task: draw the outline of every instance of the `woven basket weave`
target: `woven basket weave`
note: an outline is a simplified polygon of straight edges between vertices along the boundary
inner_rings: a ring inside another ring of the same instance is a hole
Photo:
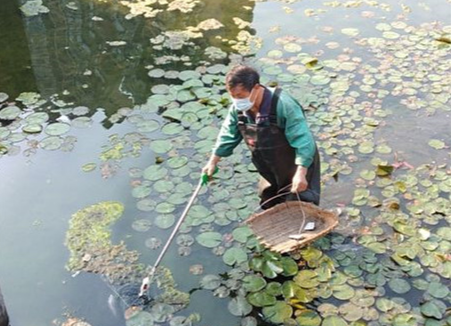
[[[250,227],[262,245],[273,251],[281,253],[291,252],[304,246],[330,232],[338,223],[338,214],[331,211],[322,209],[313,204],[299,201],[287,201],[262,212],[253,215],[245,221]],[[305,225],[310,222],[315,222],[315,229],[311,231],[301,230],[303,238],[296,240],[289,237],[299,233],[301,224],[303,220],[303,215],[305,218]]]

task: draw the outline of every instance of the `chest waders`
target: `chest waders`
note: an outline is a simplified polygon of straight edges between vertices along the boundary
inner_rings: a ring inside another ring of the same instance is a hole
[[[279,191],[292,183],[292,179],[296,171],[297,167],[295,164],[295,149],[291,147],[282,129],[277,126],[277,105],[281,89],[277,87],[273,94],[270,90],[265,89],[262,102],[254,123],[249,121],[250,117],[248,117],[242,112],[238,112],[238,128],[252,154],[252,161],[260,174],[264,180],[260,179],[259,194],[262,203],[277,195]],[[320,198],[320,162],[317,147],[313,162],[309,168],[306,177],[308,184],[308,190],[299,193],[301,201],[311,202],[318,205]],[[286,200],[297,200],[296,194],[291,194],[284,197],[278,197],[265,204],[262,208],[266,209],[271,207]]]

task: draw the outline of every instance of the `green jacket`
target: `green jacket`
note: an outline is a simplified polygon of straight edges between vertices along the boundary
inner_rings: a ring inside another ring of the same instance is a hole
[[[282,90],[277,106],[277,124],[279,128],[283,129],[286,137],[289,143],[295,150],[295,164],[303,166],[307,168],[311,165],[316,151],[316,144],[308,126],[300,104],[286,92]],[[231,155],[234,149],[240,142],[242,138],[238,128],[238,111],[232,104],[223,123],[215,145],[212,152],[219,157],[226,157]],[[252,119],[248,117],[248,123],[255,123]],[[275,89],[269,89],[272,91]]]

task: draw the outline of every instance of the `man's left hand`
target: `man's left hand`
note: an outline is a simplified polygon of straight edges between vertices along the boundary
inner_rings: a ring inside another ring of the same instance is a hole
[[[308,183],[306,177],[307,172],[307,168],[306,168],[302,166],[298,166],[297,170],[292,180],[292,185],[291,192],[294,193],[298,193],[306,190],[308,186]]]

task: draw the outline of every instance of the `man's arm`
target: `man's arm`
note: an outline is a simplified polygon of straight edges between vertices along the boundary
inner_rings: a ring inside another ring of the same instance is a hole
[[[238,116],[236,110],[231,106],[225,119],[223,123],[218,136],[210,158],[208,162],[201,171],[210,176],[212,175],[214,171],[216,166],[222,157],[226,157],[231,155],[235,147],[239,144],[242,139],[242,136],[238,128]]]
[[[300,192],[306,190],[308,186],[308,182],[306,176],[309,167],[313,162],[316,149],[315,141],[309,128],[300,104],[286,93],[282,92],[278,104],[278,116],[280,125],[284,130],[287,139],[289,143],[295,150],[295,163],[298,167],[292,180],[292,192]]]
[[[289,143],[295,150],[295,164],[301,166],[308,168],[311,164],[313,162],[316,149],[316,145],[304,115],[300,104],[293,98],[283,91],[280,95],[280,99],[278,102],[278,124],[284,129],[285,135]]]

